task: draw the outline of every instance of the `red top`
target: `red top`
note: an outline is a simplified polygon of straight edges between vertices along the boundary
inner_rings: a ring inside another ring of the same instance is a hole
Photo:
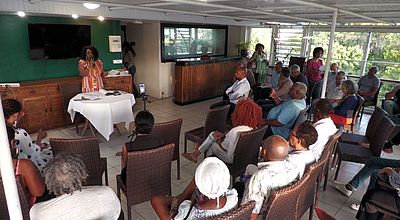
[[[323,61],[320,59],[319,59],[315,61],[311,59],[309,60],[308,60],[306,64],[307,70],[307,76],[309,80],[316,81],[320,81],[322,78],[322,71],[321,73],[320,68],[323,64]]]

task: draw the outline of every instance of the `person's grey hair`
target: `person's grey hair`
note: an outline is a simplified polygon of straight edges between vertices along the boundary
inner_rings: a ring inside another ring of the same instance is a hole
[[[342,82],[342,86],[344,86],[346,88],[347,92],[347,94],[356,94],[358,90],[358,86],[357,85],[354,81],[350,80],[345,80]]]
[[[299,93],[303,96],[303,99],[306,95],[307,91],[307,85],[301,82],[296,82],[295,84],[294,82],[294,86],[296,84],[298,85],[298,89]]]
[[[341,75],[346,76],[345,72],[343,71],[338,71],[337,75]]]
[[[46,185],[48,190],[57,197],[66,194],[71,194],[75,191],[82,189],[82,184],[85,182],[88,175],[86,169],[86,167],[84,163],[77,155],[61,153],[47,163],[44,169],[44,177]]]
[[[291,72],[296,70],[300,71],[300,66],[296,64],[293,64],[290,68],[290,70]]]

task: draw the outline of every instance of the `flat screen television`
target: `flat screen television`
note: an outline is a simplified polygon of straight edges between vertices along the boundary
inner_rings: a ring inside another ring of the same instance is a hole
[[[91,29],[90,25],[79,25],[57,24],[28,24],[28,28],[30,51],[30,55],[31,59],[36,60],[56,59],[60,59],[75,58],[80,56],[81,49],[86,46],[91,44]]]

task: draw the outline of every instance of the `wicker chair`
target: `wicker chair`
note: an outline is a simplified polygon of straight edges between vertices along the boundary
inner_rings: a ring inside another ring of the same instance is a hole
[[[276,191],[271,194],[265,207],[266,212],[264,214],[264,219],[267,220],[283,219],[286,220],[298,219],[296,210],[297,206],[298,197],[300,193],[304,188],[303,182],[307,181],[310,177],[309,173],[306,173],[300,180],[291,185]]]
[[[159,195],[171,195],[171,164],[173,156],[174,146],[176,146],[172,143],[164,146],[148,150],[128,152],[127,161],[126,184],[123,183],[120,175],[116,175],[117,185],[117,195],[121,202],[121,190],[126,195],[127,199],[128,219],[131,220],[131,206],[137,204],[150,200],[152,196]]]
[[[21,208],[22,214],[24,220],[28,220],[30,219],[29,214],[30,209],[28,200],[26,199],[25,194],[25,190],[23,187],[23,182],[22,177],[18,176],[16,176],[17,189],[18,191]],[[10,219],[6,201],[5,193],[2,179],[0,176],[0,219]]]
[[[252,164],[257,165],[259,152],[259,147],[260,147],[265,133],[268,126],[263,127],[256,130],[245,132],[240,133],[239,139],[235,150],[234,155],[233,164],[227,164],[230,171],[232,178],[232,182],[238,176],[239,176],[245,172],[247,165]]]
[[[376,92],[372,101],[365,101],[362,106],[360,120],[361,121],[363,114],[364,108],[369,106],[373,106],[375,107],[377,106],[379,93],[382,86],[382,82],[381,81],[378,89]]]
[[[182,125],[183,119],[181,118],[176,120],[168,122],[160,123],[155,124],[152,130],[151,134],[164,138],[167,144],[171,143],[175,143],[175,147],[173,156],[172,160],[177,162],[177,179],[180,180],[180,155],[179,151],[180,141],[180,133]]]
[[[79,155],[85,164],[89,176],[86,181],[86,185],[102,185],[102,174],[105,173],[105,182],[108,187],[107,158],[100,158],[99,142],[98,138],[94,137],[87,137],[89,138],[72,139],[54,138],[50,138],[50,142],[54,156],[62,152],[70,153],[74,154]]]
[[[336,180],[340,169],[341,161],[347,161],[359,163],[364,163],[372,157],[380,157],[382,149],[385,143],[388,139],[392,131],[395,127],[394,123],[390,119],[385,116],[381,121],[378,126],[379,127],[371,138],[369,148],[364,147],[357,145],[347,143],[339,142],[336,149],[334,163],[337,156],[338,160],[338,165],[335,176],[334,180]]]
[[[314,207],[315,203],[315,198],[317,187],[317,179],[319,178],[328,159],[329,154],[325,154],[324,158],[318,162],[311,165],[310,166],[307,172],[309,176],[309,177],[300,184],[302,189],[298,197],[297,204],[296,213],[297,219],[300,219],[305,212],[309,209],[309,219],[312,220]]]
[[[307,120],[308,115],[307,112],[309,108],[309,106],[306,106],[306,108],[300,111],[300,112],[294,124],[293,123],[292,129],[299,125]]]
[[[367,126],[365,135],[356,134],[350,133],[345,133],[340,137],[339,142],[343,142],[348,143],[361,145],[367,147],[369,146],[369,141],[375,132],[378,128],[379,123],[386,114],[386,113],[383,109],[379,107],[375,107],[375,109],[372,115],[371,116]]]
[[[248,220],[250,217],[255,206],[255,201],[250,201],[245,204],[241,206],[236,209],[221,215],[217,216],[218,217],[209,218],[209,220]]]
[[[69,114],[67,114],[67,110],[69,103],[70,100],[76,95],[80,93],[81,93],[82,89],[81,85],[82,84],[73,82],[74,83],[68,82],[70,83],[61,83],[60,82],[59,87],[61,94],[63,110],[64,120],[65,127],[67,127],[69,120]],[[78,127],[78,123],[84,118],[80,113],[76,112],[74,119],[74,120],[75,127],[77,135],[79,132]]]
[[[324,177],[324,180],[323,191],[327,191],[326,190],[328,179],[329,170],[330,166],[329,167],[331,156],[335,150],[337,143],[341,136],[344,134],[343,129],[344,128],[339,128],[339,129],[336,133],[332,135],[327,143],[323,153],[322,152],[321,158],[325,157],[324,156],[328,157],[323,169],[323,171],[322,173]],[[320,186],[320,182],[322,179],[322,175],[321,178],[319,180],[318,186]],[[316,202],[319,194],[317,192],[316,199],[317,197]]]
[[[229,105],[225,105],[225,106],[212,109],[211,109],[207,115],[204,126],[185,132],[184,151],[185,154],[187,151],[187,140],[192,141],[195,143],[202,143],[207,136],[212,132],[217,130],[219,131],[223,131],[230,106]]]

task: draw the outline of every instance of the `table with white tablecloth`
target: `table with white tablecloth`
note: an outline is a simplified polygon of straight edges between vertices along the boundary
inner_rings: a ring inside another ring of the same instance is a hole
[[[135,103],[135,99],[133,95],[128,93],[123,94],[119,95],[113,95],[107,96],[103,94],[99,93],[91,94],[87,93],[83,93],[77,95],[70,100],[67,111],[69,112],[72,122],[74,119],[76,111],[84,116],[96,129],[104,138],[108,141],[110,137],[114,130],[114,125],[125,121],[125,127],[129,130],[129,124],[134,120],[133,115],[132,107]]]

